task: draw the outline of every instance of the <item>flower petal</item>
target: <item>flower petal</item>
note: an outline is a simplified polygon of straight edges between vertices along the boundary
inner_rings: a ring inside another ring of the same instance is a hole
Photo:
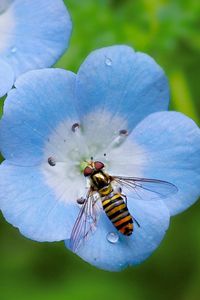
[[[12,68],[6,63],[2,60],[0,58],[0,97],[4,96],[11,88],[13,86],[14,80],[14,76]]]
[[[0,5],[0,14],[4,12],[14,0],[1,0]]]
[[[71,32],[71,20],[66,8],[62,0],[36,0],[32,1],[20,0],[12,2],[7,9],[0,16],[0,33],[1,37],[0,46],[0,55],[14,69],[15,76],[32,69],[43,68],[53,65],[68,46],[69,39]]]
[[[40,170],[36,167],[29,168],[25,167],[15,166],[7,162],[3,162],[0,166],[0,207],[6,220],[19,229],[22,234],[31,239],[39,241],[57,241],[69,238],[75,218],[77,214],[77,207],[73,203],[71,204],[62,202],[46,184],[43,175]],[[66,190],[60,192],[60,198],[65,191]]]
[[[143,168],[143,177],[160,179],[173,183],[178,189],[178,193],[170,197],[165,199],[165,203],[170,210],[171,215],[174,215],[184,210],[190,206],[197,200],[200,195],[200,130],[192,120],[180,113],[174,112],[161,112],[150,115],[137,126],[129,138],[143,148],[143,150],[146,154],[146,159],[141,167]]]
[[[135,224],[134,231],[132,235],[128,237],[119,234],[103,211],[99,221],[95,233],[88,238],[77,251],[77,253],[82,259],[99,268],[111,271],[119,271],[130,265],[137,265],[147,258],[157,248],[164,236],[169,224],[169,212],[168,210],[162,201],[144,201],[129,199],[128,204],[129,210],[132,215],[139,223],[140,227]],[[112,243],[108,241],[108,233],[113,233],[119,237],[118,241]],[[66,243],[66,246],[69,247],[69,239]]]
[[[168,83],[163,71],[151,57],[143,53],[134,52],[133,49],[127,46],[113,46],[93,51],[86,59],[80,68],[77,77],[77,107],[81,117],[88,113],[96,110],[104,112],[109,111],[114,115],[124,118],[128,121],[128,127],[131,129],[146,116],[153,112],[164,110],[168,109],[169,94]]]
[[[44,146],[47,142],[51,143],[48,139],[50,135],[54,132],[56,128],[62,121],[71,120],[77,121],[76,113],[73,104],[75,77],[73,73],[57,69],[46,69],[42,70],[31,71],[21,76],[17,81],[15,85],[16,89],[11,90],[5,102],[4,113],[0,125],[0,145],[2,153],[4,157],[21,165],[32,165],[41,160],[44,150]]]

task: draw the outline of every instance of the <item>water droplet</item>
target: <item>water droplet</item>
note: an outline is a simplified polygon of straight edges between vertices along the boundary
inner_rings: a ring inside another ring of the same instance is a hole
[[[12,47],[11,52],[12,53],[14,53],[12,54],[16,53],[17,49],[16,47]]]
[[[124,129],[123,129],[119,131],[120,136],[128,136],[128,130]]]
[[[114,244],[118,242],[119,238],[118,234],[113,232],[111,232],[107,234],[107,239],[110,243]]]
[[[106,57],[105,60],[105,64],[108,66],[112,66],[112,60],[110,58]]]
[[[75,132],[80,128],[80,124],[78,123],[74,123],[71,128],[72,131]]]
[[[56,162],[54,158],[53,157],[49,157],[48,160],[49,165],[51,166],[55,166],[56,164]]]

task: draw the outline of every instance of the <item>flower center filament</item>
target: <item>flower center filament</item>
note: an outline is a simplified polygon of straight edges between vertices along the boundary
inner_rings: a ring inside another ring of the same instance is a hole
[[[95,162],[101,162],[105,167],[105,171],[110,174],[116,175],[137,176],[142,176],[142,166],[145,159],[144,151],[137,145],[131,141],[127,140],[128,135],[127,124],[120,116],[114,116],[108,112],[100,110],[87,115],[80,122],[76,119],[68,119],[61,122],[53,131],[49,136],[44,146],[44,155],[45,163],[41,167],[47,184],[53,188],[60,202],[75,202],[80,205],[84,201],[78,198],[85,197],[90,181],[85,178],[84,173],[85,168]],[[99,165],[95,168],[99,169]],[[110,239],[112,240],[112,234]]]
[[[76,132],[80,127],[80,124],[78,123],[74,123],[71,128],[72,132]]]
[[[51,166],[55,166],[56,165],[56,161],[55,158],[51,157],[49,157],[48,160],[49,165]]]

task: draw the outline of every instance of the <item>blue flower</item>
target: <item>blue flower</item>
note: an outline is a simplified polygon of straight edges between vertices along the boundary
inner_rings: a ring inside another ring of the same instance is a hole
[[[183,211],[196,201],[200,193],[200,131],[192,120],[177,112],[167,112],[169,97],[168,83],[162,69],[146,54],[135,52],[128,46],[114,46],[93,51],[80,67],[77,75],[71,72],[57,69],[48,69],[31,71],[21,76],[15,83],[15,88],[9,92],[5,105],[0,127],[0,144],[5,160],[0,167],[0,207],[7,221],[19,229],[22,234],[31,239],[38,241],[53,241],[66,240],[66,246],[71,247],[72,233],[78,215],[85,204],[79,205],[81,197],[85,197],[90,184],[83,175],[85,161],[95,160],[104,163],[106,172],[111,175],[156,179],[166,181],[177,187],[177,193],[172,193],[166,198],[162,197],[162,184],[157,193],[151,192],[151,185],[136,189],[138,193],[122,185],[122,193],[126,193],[128,209],[135,221],[133,234],[127,237],[117,231],[102,208],[101,200],[97,192],[94,197],[97,220],[87,238],[80,239],[80,245],[74,251],[85,260],[99,268],[116,271],[143,261],[158,247],[169,225],[170,216]],[[82,234],[82,227],[76,235]]]
[[[0,7],[0,34],[1,38],[0,43],[0,97],[7,93],[12,86],[16,78],[21,74],[29,70],[42,68],[50,66],[54,64],[65,50],[67,48],[71,31],[71,20],[66,8],[62,0],[33,0],[29,1],[25,0],[1,0]]]

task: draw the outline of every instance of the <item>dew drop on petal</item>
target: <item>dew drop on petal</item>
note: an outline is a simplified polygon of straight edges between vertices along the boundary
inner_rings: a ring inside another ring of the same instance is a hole
[[[16,53],[17,49],[16,47],[12,47],[11,49],[11,53],[14,53],[12,54]]]
[[[108,66],[112,66],[112,60],[110,58],[106,57],[105,60],[105,64]]]
[[[111,232],[107,234],[107,239],[110,243],[114,244],[118,242],[119,238],[119,235],[117,233]]]
[[[54,158],[53,157],[49,157],[48,160],[49,165],[51,166],[55,166],[56,164],[56,162]]]

